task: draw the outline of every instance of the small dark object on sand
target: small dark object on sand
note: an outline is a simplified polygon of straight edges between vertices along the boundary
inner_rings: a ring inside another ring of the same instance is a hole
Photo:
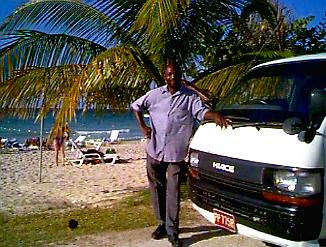
[[[78,225],[78,221],[74,219],[70,219],[72,220],[69,220],[68,227],[72,230],[76,228],[77,228]]]

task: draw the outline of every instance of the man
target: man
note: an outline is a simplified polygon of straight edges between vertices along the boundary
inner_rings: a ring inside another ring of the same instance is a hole
[[[226,128],[229,124],[231,120],[226,119],[218,113],[210,111],[194,91],[188,89],[182,85],[181,72],[181,68],[170,62],[165,69],[164,78],[167,85],[152,90],[135,101],[132,105],[136,118],[148,142],[146,150],[147,154],[147,173],[155,214],[159,224],[158,228],[152,233],[152,239],[160,239],[168,235],[168,239],[174,247],[183,246],[178,236],[179,232],[180,183],[181,167],[187,154],[189,142],[192,135],[194,119],[203,120],[212,120],[222,127]],[[148,111],[150,115],[151,127],[146,126],[142,113],[143,111]]]

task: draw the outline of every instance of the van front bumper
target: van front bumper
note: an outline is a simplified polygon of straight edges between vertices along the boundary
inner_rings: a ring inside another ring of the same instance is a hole
[[[240,229],[251,229],[262,235],[266,234],[285,241],[300,243],[301,242],[314,242],[319,236],[321,228],[322,216],[322,205],[316,205],[304,208],[296,206],[282,205],[267,201],[263,199],[258,191],[253,192],[243,188],[228,190],[227,184],[221,185],[209,183],[204,180],[197,180],[189,176],[189,191],[190,199],[200,208],[208,212],[213,216],[213,209],[218,209],[230,214],[234,215],[237,226],[237,231],[242,234],[247,235]],[[214,223],[214,218],[205,218]],[[309,245],[292,245],[295,246],[311,246]],[[268,239],[261,239],[269,242]]]
[[[256,230],[242,224],[238,223],[236,223],[237,233],[252,238],[280,246],[295,247],[318,247],[320,246],[317,240],[305,241],[293,241],[285,239],[269,234]],[[213,213],[202,208],[193,203],[193,208],[209,221],[214,224],[214,215]]]

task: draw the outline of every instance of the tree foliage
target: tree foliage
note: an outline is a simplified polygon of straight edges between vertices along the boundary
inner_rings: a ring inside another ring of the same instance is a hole
[[[184,76],[209,93],[212,99],[222,96],[230,89],[240,75],[256,63],[279,57],[290,56],[297,53],[313,53],[324,49],[325,29],[325,21],[315,28],[308,29],[306,25],[310,19],[299,20],[291,24],[278,6],[268,0],[223,0],[219,1],[197,0],[39,0],[32,0],[20,7],[0,25],[0,104],[3,111],[22,116],[28,116],[36,112],[40,118],[50,111],[57,117],[57,127],[73,118],[76,110],[83,103],[84,108],[90,107],[101,109],[126,109],[130,102],[148,90],[150,83],[154,80],[160,85],[165,84],[161,75],[167,61],[173,60],[179,63],[184,71]]]
[[[287,34],[287,47],[292,50],[297,54],[313,54],[326,51],[326,12],[323,20],[315,27],[308,28],[308,24],[314,19],[313,15],[305,18],[299,19],[290,24],[288,33]]]

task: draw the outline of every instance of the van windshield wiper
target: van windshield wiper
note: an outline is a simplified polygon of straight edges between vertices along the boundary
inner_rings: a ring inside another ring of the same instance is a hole
[[[232,123],[232,129],[243,127],[257,127],[258,130],[260,126],[261,127],[264,126],[264,127],[268,126],[273,127],[282,127],[282,123],[274,122],[246,122],[240,123],[234,122],[236,123]]]
[[[250,118],[242,116],[226,115],[224,115],[224,117],[229,119],[232,120],[232,124],[231,125],[232,129],[243,127],[256,127],[259,131],[260,127],[267,127],[265,126],[274,127],[282,127],[282,123],[276,122],[270,122],[266,121],[260,122],[254,121],[256,122],[252,122]],[[209,121],[204,121],[207,122],[214,122],[211,120],[207,120]]]
[[[223,117],[230,119],[235,122],[250,121],[250,118],[246,117],[239,116],[227,115]]]
[[[241,123],[250,121],[250,118],[246,117],[239,116],[227,115],[222,115],[226,118],[232,120],[232,123]],[[205,120],[204,123],[207,123],[214,122],[213,120]]]

